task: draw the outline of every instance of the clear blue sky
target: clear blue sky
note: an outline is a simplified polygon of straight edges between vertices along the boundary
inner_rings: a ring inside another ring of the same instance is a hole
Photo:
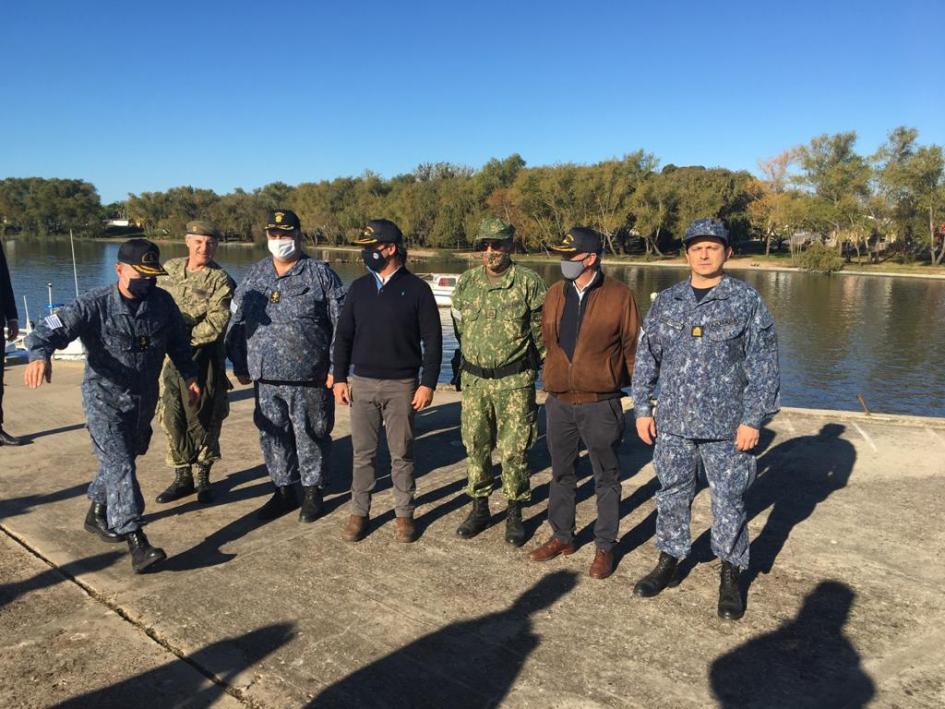
[[[890,129],[902,124],[919,128],[921,142],[945,144],[945,4],[941,0],[750,2],[744,0],[652,3],[634,2],[348,2],[188,2],[6,2],[0,10],[0,176],[78,177],[94,182],[106,203],[139,192],[190,184],[227,192],[238,186],[249,190],[279,179],[291,184],[375,170],[387,178],[433,160],[480,166],[489,159],[519,152],[529,165],[597,161],[643,148],[667,163],[755,169],[756,161],[821,134],[856,129],[861,152],[872,152]]]

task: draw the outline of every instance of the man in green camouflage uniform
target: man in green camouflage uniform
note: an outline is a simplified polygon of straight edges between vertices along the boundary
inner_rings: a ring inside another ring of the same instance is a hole
[[[158,416],[168,440],[166,463],[175,470],[175,480],[156,498],[159,503],[172,502],[196,491],[198,501],[204,503],[211,501],[209,475],[211,464],[220,459],[219,438],[222,422],[229,412],[227,392],[231,385],[226,375],[224,337],[230,317],[230,305],[235,285],[229,275],[213,260],[220,234],[211,222],[197,220],[187,224],[186,242],[189,256],[166,261],[165,268],[168,274],[158,279],[158,285],[172,295],[188,327],[193,357],[198,369],[198,381],[203,393],[196,408],[188,407],[186,384],[170,360],[166,358],[161,377]],[[196,486],[192,466],[196,469]]]
[[[468,460],[468,485],[465,492],[472,498],[472,509],[456,533],[463,538],[471,538],[487,528],[491,519],[487,500],[493,488],[491,453],[495,447],[501,459],[502,487],[508,501],[505,540],[519,547],[526,541],[520,507],[531,498],[526,453],[537,437],[537,408],[535,398],[537,371],[545,354],[541,328],[541,312],[546,290],[543,280],[533,271],[513,263],[510,258],[514,228],[500,219],[488,218],[481,223],[476,241],[482,253],[482,266],[471,269],[460,277],[453,295],[453,323],[461,354],[463,403],[461,418],[461,433]]]

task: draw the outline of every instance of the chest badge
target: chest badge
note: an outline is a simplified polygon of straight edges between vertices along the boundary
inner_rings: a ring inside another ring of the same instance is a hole
[[[143,335],[138,337],[138,345],[140,350],[143,351],[149,348],[150,344],[150,336]]]
[[[691,328],[691,333],[692,337],[702,338],[703,334],[703,329],[701,325],[696,325]]]
[[[279,303],[281,299],[281,295],[279,291],[273,291],[270,297],[270,301],[273,303]]]

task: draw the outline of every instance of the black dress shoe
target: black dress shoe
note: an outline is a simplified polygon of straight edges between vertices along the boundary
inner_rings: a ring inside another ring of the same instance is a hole
[[[149,568],[167,558],[163,549],[152,547],[142,529],[139,529],[125,535],[125,538],[132,556],[132,566],[135,573],[142,573]]]
[[[304,494],[299,515],[299,522],[310,523],[317,519],[323,513],[323,497],[321,489],[315,486],[307,487],[303,485],[303,490]]]
[[[161,503],[168,503],[177,500],[194,493],[194,482],[190,466],[182,466],[175,468],[175,478],[169,487],[157,496],[156,502]]]
[[[634,587],[634,595],[641,597],[654,597],[667,587],[674,584],[678,560],[665,552],[661,552],[657,566],[647,575],[638,581]]]
[[[117,543],[124,540],[124,535],[119,534],[110,530],[108,526],[106,514],[106,505],[98,503],[92,502],[84,522],[84,528],[90,533],[98,535],[104,541],[110,543]]]
[[[739,582],[740,571],[738,567],[723,561],[720,574],[720,585],[718,607],[718,617],[728,620],[737,620],[743,617],[745,610]]]
[[[515,501],[509,501],[508,506],[506,521],[505,541],[517,547],[521,547],[526,542],[526,533],[523,524],[521,506],[519,502]]]
[[[471,510],[466,518],[456,531],[457,535],[466,539],[474,537],[483,531],[490,525],[491,521],[487,497],[472,498]]]
[[[22,441],[18,438],[11,435],[6,432],[0,427],[0,445],[11,446],[18,446],[22,444]]]
[[[299,505],[292,485],[278,487],[270,499],[261,507],[257,513],[257,519],[264,521],[271,521],[297,508]]]

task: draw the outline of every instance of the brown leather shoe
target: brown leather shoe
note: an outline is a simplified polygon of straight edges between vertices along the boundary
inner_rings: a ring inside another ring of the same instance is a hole
[[[356,542],[362,540],[367,532],[369,517],[365,516],[350,515],[342,533],[343,540],[350,542]]]
[[[412,517],[397,517],[395,521],[396,522],[395,535],[395,541],[403,543],[410,543],[416,541],[416,529],[414,521]]]
[[[528,558],[534,561],[547,561],[561,554],[566,555],[573,554],[576,550],[574,543],[565,543],[553,536],[552,538],[537,548],[528,553]]]
[[[598,548],[596,551],[595,557],[589,569],[589,576],[596,579],[606,579],[612,574],[614,563],[613,551],[605,551]]]

